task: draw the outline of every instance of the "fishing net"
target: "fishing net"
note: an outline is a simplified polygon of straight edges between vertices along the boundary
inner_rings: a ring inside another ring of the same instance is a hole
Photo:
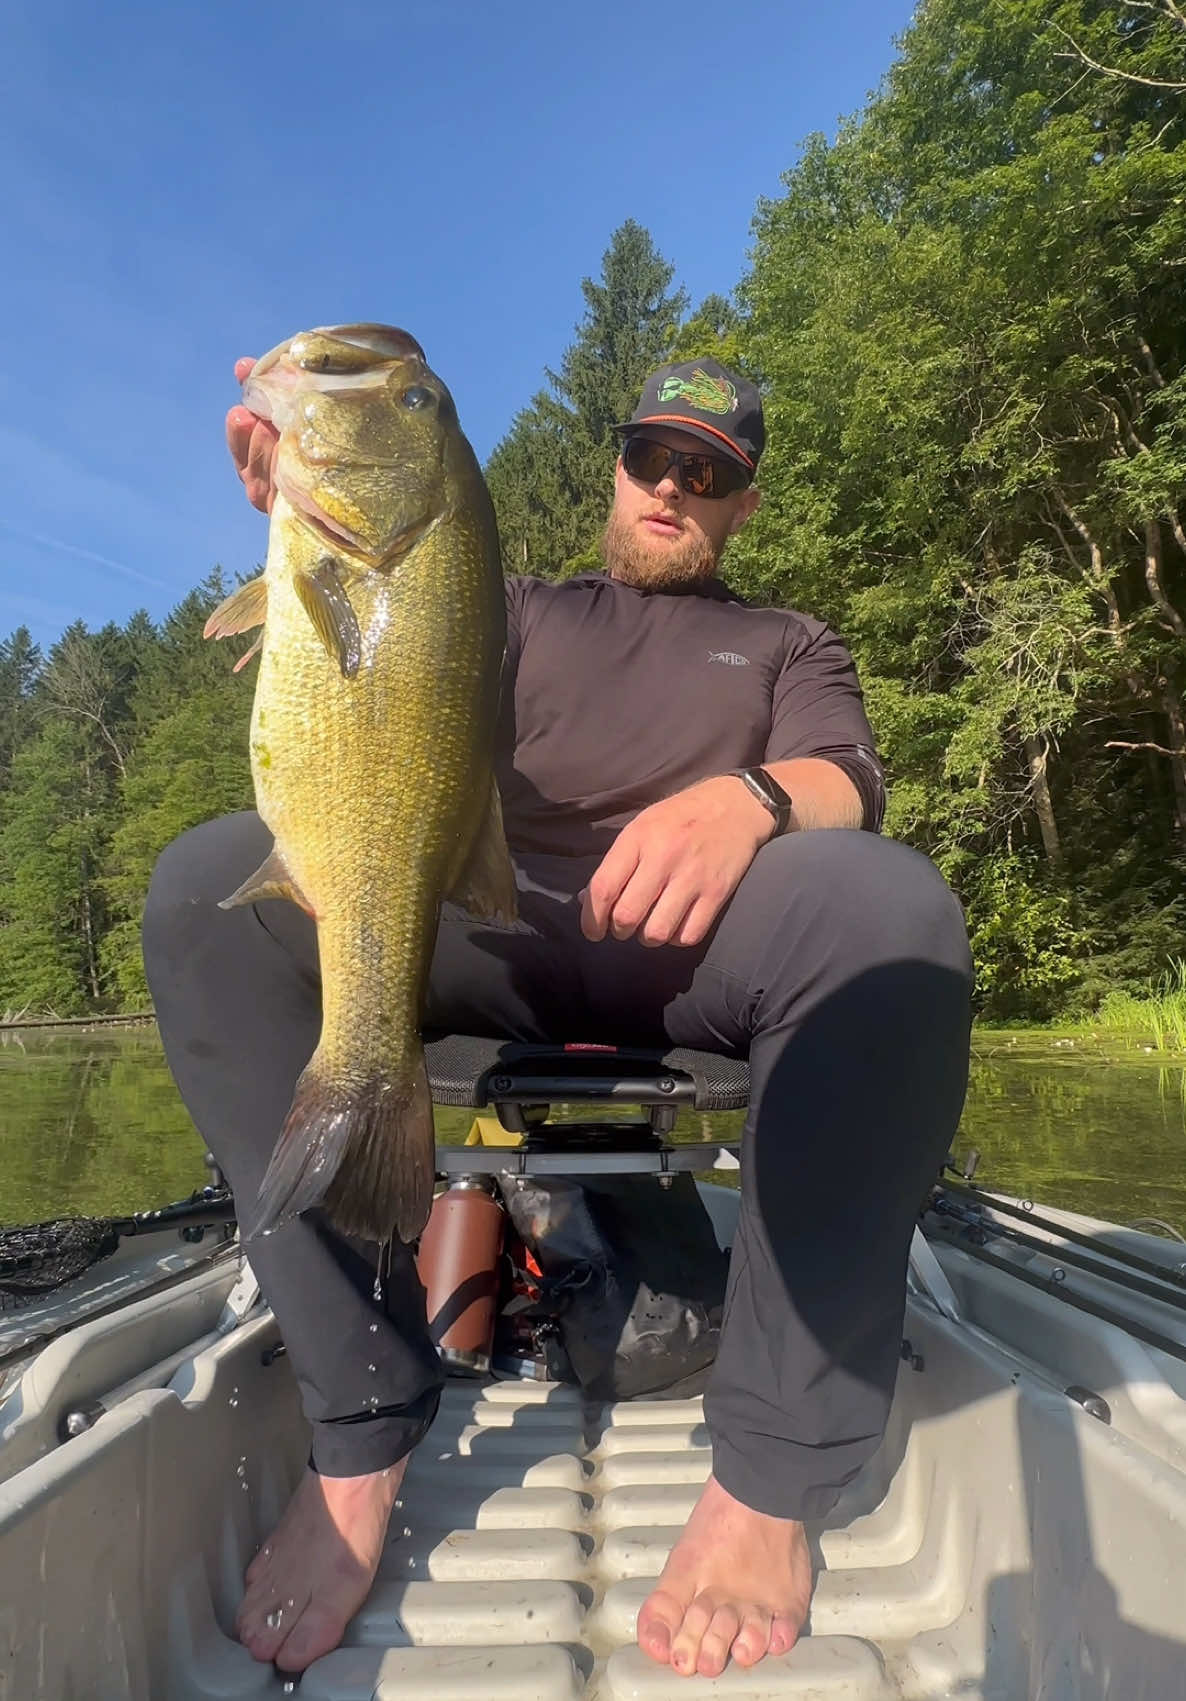
[[[224,1185],[204,1187],[186,1199],[154,1210],[116,1218],[71,1217],[0,1229],[0,1312],[9,1311],[67,1283],[116,1251],[121,1239],[176,1227],[183,1241],[199,1243],[207,1229],[221,1224],[232,1234],[235,1215],[233,1199]]]
[[[116,1252],[120,1238],[119,1226],[110,1219],[65,1218],[0,1230],[0,1312],[16,1308],[82,1274],[89,1267]]]

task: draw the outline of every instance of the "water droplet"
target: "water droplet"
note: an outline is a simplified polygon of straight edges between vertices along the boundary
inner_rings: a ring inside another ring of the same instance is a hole
[[[285,1680],[281,1690],[285,1694],[293,1694],[295,1691],[295,1680]]]
[[[269,1544],[262,1549],[264,1558],[270,1558],[272,1553],[272,1549]]]
[[[412,1534],[411,1527],[405,1526],[402,1533],[405,1538],[409,1538]]]
[[[268,1627],[272,1629],[278,1628],[283,1618],[283,1608],[278,1607],[266,1615],[265,1621]]]
[[[372,1362],[368,1364],[368,1371],[372,1374],[376,1372],[377,1367],[375,1363]]]
[[[289,1598],[284,1604],[286,1608],[291,1609],[295,1606],[295,1602],[294,1598]]]
[[[414,1570],[416,1567],[416,1562],[414,1558],[409,1558],[407,1564],[409,1570]]]
[[[379,1327],[377,1323],[372,1323],[369,1327],[369,1332],[373,1334],[378,1332]]]

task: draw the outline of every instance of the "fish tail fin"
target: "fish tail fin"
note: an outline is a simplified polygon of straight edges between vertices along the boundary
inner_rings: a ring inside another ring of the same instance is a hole
[[[305,1210],[321,1204],[340,1231],[383,1243],[394,1237],[408,1244],[422,1231],[431,1208],[435,1175],[435,1140],[431,1100],[422,1051],[418,1053],[409,1078],[399,1084],[377,1078],[355,1085],[330,1079],[319,1070],[316,1053],[297,1082],[292,1103],[261,1185],[252,1217],[244,1233],[250,1236],[266,1233]]]

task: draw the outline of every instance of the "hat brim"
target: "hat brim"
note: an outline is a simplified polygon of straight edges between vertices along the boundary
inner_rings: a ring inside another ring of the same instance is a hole
[[[722,452],[742,466],[752,475],[756,472],[756,463],[737,447],[727,435],[704,422],[688,416],[670,413],[648,415],[610,426],[613,431],[625,434],[632,433],[650,424],[672,426],[698,438],[718,453]]]

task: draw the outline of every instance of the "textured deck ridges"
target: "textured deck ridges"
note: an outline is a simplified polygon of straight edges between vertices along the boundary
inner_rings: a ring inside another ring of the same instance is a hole
[[[303,1701],[469,1701],[477,1696],[509,1701],[665,1701],[707,1688],[706,1680],[682,1678],[641,1654],[634,1641],[637,1615],[711,1468],[711,1455],[699,1400],[637,1402],[604,1409],[584,1408],[575,1390],[499,1382],[482,1389],[455,1383],[447,1390],[440,1417],[412,1463],[393,1521],[391,1539],[371,1598],[349,1628],[345,1645],[311,1667],[300,1686]],[[732,1666],[713,1686],[714,1693],[774,1701],[876,1701],[897,1693],[874,1635],[905,1638],[950,1616],[916,1565],[922,1518],[905,1471],[879,1513],[853,1502],[846,1509],[850,1524],[820,1537],[824,1565],[813,1611],[813,1634],[787,1656],[746,1671]]]

